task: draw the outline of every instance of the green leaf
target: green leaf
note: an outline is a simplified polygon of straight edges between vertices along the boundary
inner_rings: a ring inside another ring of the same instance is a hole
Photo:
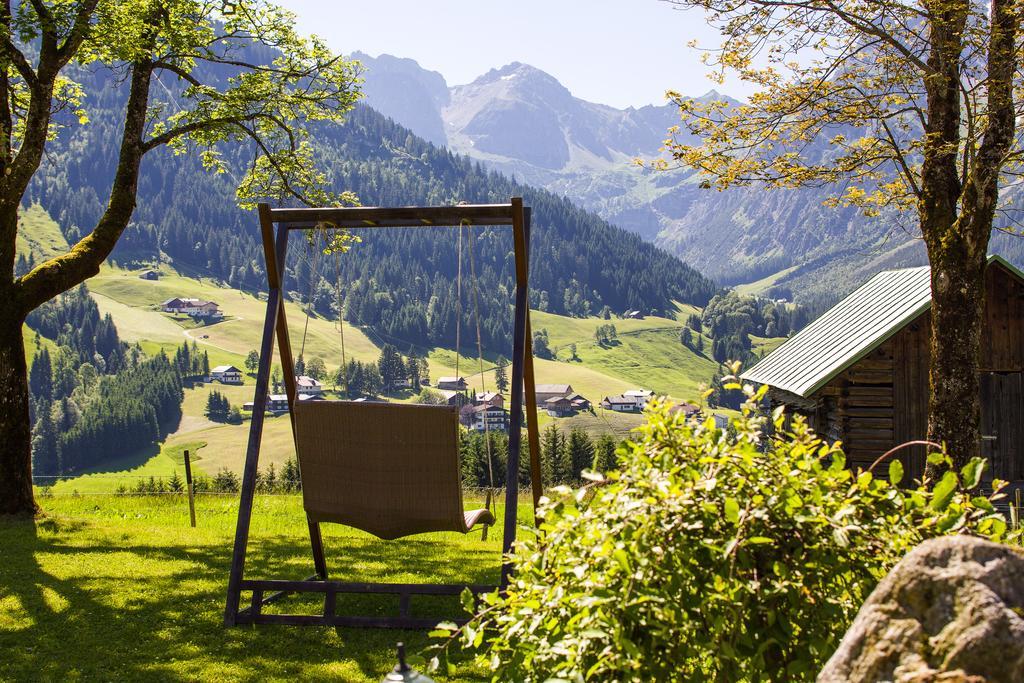
[[[902,463],[897,459],[895,459],[890,462],[888,474],[890,483],[894,485],[899,485],[904,475],[904,469]]]
[[[947,471],[935,487],[933,491],[933,496],[929,507],[936,511],[943,511],[947,508],[953,497],[956,491],[959,481],[955,472]]]
[[[935,451],[928,454],[927,459],[927,463],[933,465],[938,465],[942,464],[946,461],[946,457],[944,453]]]
[[[630,568],[629,557],[625,550],[621,548],[617,548],[613,553],[613,557],[618,563],[625,571],[629,571]]]
[[[471,614],[475,613],[476,609],[476,602],[473,593],[468,588],[463,590],[460,596],[460,603],[465,611]]]
[[[737,500],[731,496],[725,499],[724,508],[724,513],[727,520],[732,523],[738,523],[739,519],[739,504]]]
[[[986,497],[982,496],[976,496],[971,499],[971,502],[978,508],[990,512],[994,511],[995,509],[991,502]]]
[[[979,457],[974,457],[962,468],[962,476],[963,484],[966,489],[972,489],[976,487],[980,484],[981,480],[986,464],[985,460]]]
[[[846,455],[840,451],[837,451],[832,454],[832,461],[829,469],[835,472],[844,470],[846,465]]]
[[[940,518],[936,524],[936,528],[942,533],[945,533],[957,526],[963,521],[965,514],[954,507],[955,508],[949,510]]]

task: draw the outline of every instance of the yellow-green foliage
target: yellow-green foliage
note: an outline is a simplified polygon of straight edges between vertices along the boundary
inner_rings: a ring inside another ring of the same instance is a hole
[[[846,468],[843,452],[816,438],[799,418],[786,434],[781,411],[774,416],[775,437],[763,438],[769,419],[753,415],[753,401],[728,432],[671,415],[666,405],[655,406],[635,442],[619,453],[622,470],[593,491],[591,502],[581,493],[573,504],[566,490],[544,509],[539,535],[516,546],[514,580],[506,596],[488,595],[480,614],[461,631],[461,642],[482,649],[481,659],[493,667],[496,680],[538,681],[557,680],[678,681],[811,680],[831,653],[868,593],[902,555],[923,539],[943,533],[972,533],[1003,540],[1007,526],[988,498],[972,497],[981,479],[982,461],[976,458],[960,473],[949,471],[933,488],[900,489],[902,469],[897,461],[888,466],[888,478]]]

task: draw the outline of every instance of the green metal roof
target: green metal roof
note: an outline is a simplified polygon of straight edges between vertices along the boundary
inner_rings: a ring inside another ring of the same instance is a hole
[[[740,376],[745,380],[768,385],[804,397],[811,395],[840,373],[864,357],[930,307],[931,298],[929,266],[880,272]],[[989,264],[996,262],[1024,281],[1024,274],[1000,256],[993,255],[988,258]]]

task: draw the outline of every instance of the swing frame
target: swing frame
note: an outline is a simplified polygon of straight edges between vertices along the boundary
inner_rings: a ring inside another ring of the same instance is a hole
[[[224,625],[271,624],[421,629],[434,627],[440,619],[410,616],[410,602],[413,595],[459,595],[467,588],[476,595],[507,587],[511,570],[508,558],[516,538],[519,458],[525,416],[530,457],[532,500],[535,514],[542,493],[539,444],[528,297],[530,211],[517,196],[505,204],[411,207],[271,208],[267,203],[258,204],[269,292],[256,381],[254,404],[241,486],[240,501],[228,586]],[[372,583],[333,581],[328,576],[319,523],[307,519],[315,573],[304,580],[252,579],[244,575],[270,376],[276,334],[294,439],[294,408],[297,401],[294,366],[283,296],[283,272],[290,231],[315,229],[326,224],[332,229],[504,226],[512,228],[515,260],[515,285],[510,417],[500,585],[408,583]],[[337,594],[398,595],[399,615],[385,617],[336,614]],[[293,593],[323,594],[323,608],[319,614],[265,614],[262,607]],[[252,592],[247,606],[242,606],[242,592]]]

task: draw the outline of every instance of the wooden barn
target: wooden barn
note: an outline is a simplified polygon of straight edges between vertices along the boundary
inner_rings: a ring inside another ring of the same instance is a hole
[[[742,379],[770,386],[769,399],[807,417],[813,429],[830,440],[842,440],[850,465],[866,467],[895,445],[926,437],[931,293],[928,266],[879,273],[743,374]],[[1024,480],[1024,283],[1024,274],[999,256],[990,256],[986,276],[986,305],[981,357],[982,453],[989,458],[986,479],[995,476],[1012,482]],[[925,449],[912,447],[900,452],[908,479],[923,476]]]

